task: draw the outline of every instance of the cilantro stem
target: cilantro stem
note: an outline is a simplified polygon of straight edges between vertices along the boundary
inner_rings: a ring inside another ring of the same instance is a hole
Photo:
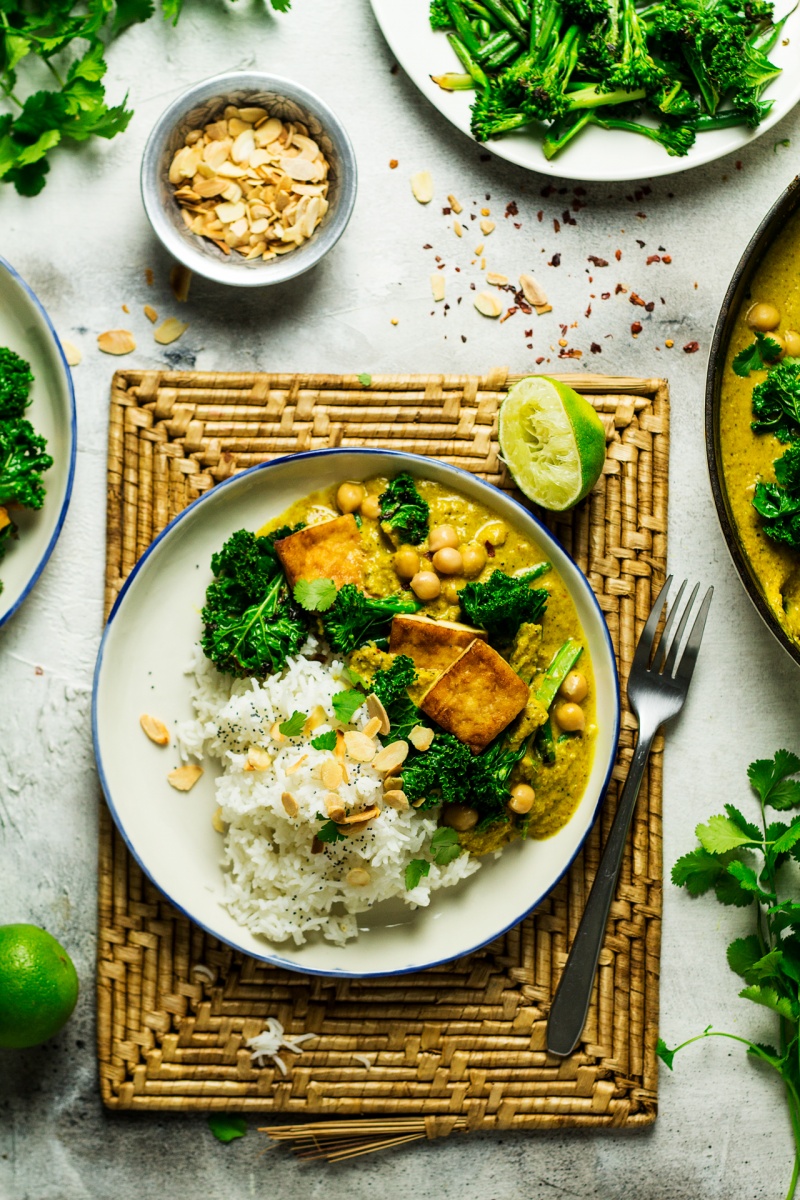
[[[49,58],[44,60],[47,67],[53,75],[61,88],[64,88],[65,84],[60,74]]]

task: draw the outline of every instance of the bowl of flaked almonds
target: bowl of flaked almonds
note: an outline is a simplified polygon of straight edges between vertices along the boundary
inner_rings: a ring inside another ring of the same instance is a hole
[[[290,80],[258,72],[237,72],[214,77],[192,87],[165,109],[149,136],[142,160],[141,183],[143,202],[152,227],[167,250],[190,269],[217,282],[247,287],[265,286],[289,280],[313,267],[339,240],[351,216],[357,188],[357,168],[352,144],[341,122],[319,97]]]

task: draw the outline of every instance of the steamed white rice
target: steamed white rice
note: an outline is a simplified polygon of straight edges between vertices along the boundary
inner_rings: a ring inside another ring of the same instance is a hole
[[[427,906],[434,890],[453,885],[479,868],[479,861],[464,852],[444,867],[431,862],[429,872],[412,891],[405,891],[404,872],[411,859],[429,859],[429,842],[437,827],[438,809],[397,811],[386,806],[362,833],[324,846],[323,852],[312,854],[313,835],[320,828],[326,790],[317,771],[331,753],[314,749],[310,739],[332,728],[363,729],[369,717],[363,706],[346,728],[333,718],[332,696],[345,687],[341,660],[319,661],[321,646],[310,636],[300,656],[289,661],[284,671],[262,682],[252,679],[234,680],[218,672],[199,650],[192,668],[195,720],[183,723],[178,733],[184,755],[218,762],[223,772],[216,781],[217,802],[227,829],[224,839],[224,905],[240,924],[276,943],[291,939],[301,945],[313,933],[340,944],[358,936],[356,915],[389,898],[399,897],[412,906]],[[369,765],[347,760],[348,781],[338,790],[348,810],[367,807],[381,798],[383,777]],[[273,723],[288,720],[296,710],[308,714],[320,704],[332,720],[280,746],[269,735]],[[268,771],[244,771],[249,748],[263,747],[274,760]],[[351,886],[346,877],[353,867],[366,868],[371,878],[366,886]],[[290,819],[280,798],[287,790],[295,798],[300,812]],[[304,755],[303,764],[290,775],[285,772]]]

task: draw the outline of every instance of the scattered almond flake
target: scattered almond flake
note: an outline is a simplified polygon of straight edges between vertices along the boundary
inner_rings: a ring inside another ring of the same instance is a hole
[[[345,878],[345,882],[352,887],[363,887],[368,886],[371,881],[371,875],[369,871],[362,867],[356,867],[349,870]]]
[[[408,754],[409,745],[405,740],[399,739],[380,750],[371,762],[374,769],[388,774],[404,762]]]
[[[326,788],[330,790],[335,791],[341,784],[344,778],[343,766],[333,758],[324,761],[320,769],[320,778]]]
[[[421,204],[427,204],[433,199],[433,183],[431,174],[427,171],[421,171],[411,175],[411,186],[412,192],[416,200]]]
[[[173,295],[178,302],[186,302],[188,298],[192,276],[191,270],[182,264],[175,263],[170,270],[169,279],[170,285]]]
[[[129,314],[130,312],[129,306],[126,304],[122,304],[121,308],[124,313]]]
[[[482,257],[484,249],[484,244],[480,243],[475,249],[474,254],[475,252],[476,257]]]
[[[375,693],[370,693],[366,699],[366,708],[370,718],[378,717],[381,721],[379,732],[383,735],[387,735],[390,731],[390,721],[384,705]]]
[[[485,291],[477,294],[474,300],[474,307],[483,315],[490,318],[495,318],[499,317],[503,307],[495,294]]]
[[[353,829],[347,827],[362,826],[368,824],[371,820],[380,815],[380,810],[376,804],[367,809],[351,813],[347,815],[337,824],[341,824],[345,830],[352,833]]]
[[[486,219],[481,219],[479,226],[481,231],[484,236],[488,236],[495,228],[495,224],[493,221]]]
[[[304,754],[297,760],[287,767],[285,773],[288,776],[296,773],[301,768],[308,758],[308,754]]]
[[[243,770],[248,771],[256,771],[261,772],[267,770],[272,764],[272,758],[267,751],[260,747],[256,746],[252,746],[248,750]]]
[[[356,1053],[352,1053],[351,1057],[360,1064],[363,1065],[366,1070],[372,1069],[373,1063],[365,1054]]]
[[[453,212],[457,215],[463,211],[463,207],[461,204],[453,194],[448,194],[448,202]]]
[[[396,788],[390,790],[383,793],[383,800],[386,805],[397,810],[407,810],[409,806],[407,798],[404,792]]]
[[[523,273],[519,277],[520,287],[527,302],[535,307],[548,304],[547,295],[542,287],[532,275]]]
[[[318,704],[314,708],[306,720],[303,727],[303,733],[307,736],[322,724],[327,721],[327,715],[324,708]]]
[[[490,209],[485,207],[480,209],[482,217],[488,217],[490,214]]]
[[[281,797],[281,803],[287,815],[291,818],[297,817],[299,810],[299,806],[292,792],[284,791]]]
[[[453,220],[453,230],[457,237],[461,238],[463,234],[463,230],[461,224],[458,220]]]
[[[125,355],[136,349],[136,343],[131,331],[118,329],[106,331],[100,334],[97,339],[98,348],[104,353],[115,355]]]
[[[486,277],[487,283],[497,286],[504,286],[508,284],[508,277],[502,274],[493,272],[489,272]]]
[[[303,1053],[302,1044],[308,1040],[320,1036],[314,1033],[307,1033],[299,1035],[287,1035],[281,1022],[275,1018],[269,1017],[263,1032],[247,1040],[247,1045],[251,1052],[251,1060],[261,1066],[264,1059],[271,1058],[283,1075],[287,1075],[287,1067],[277,1052],[286,1050],[299,1055]]]
[[[430,277],[431,288],[434,301],[443,301],[445,297],[445,276],[440,273],[433,273]]]
[[[373,738],[380,732],[383,722],[380,716],[374,716],[369,719],[363,730],[364,737]]]
[[[434,731],[427,727],[420,725],[413,727],[409,734],[409,740],[418,751],[423,752],[429,748],[434,739]]]
[[[144,306],[144,314],[151,323],[155,324],[158,318],[158,312],[149,304]]]
[[[552,311],[552,306],[548,303],[535,305],[534,306],[538,316]]]
[[[372,738],[358,731],[346,731],[344,735],[345,746],[348,756],[358,762],[368,763],[374,759],[377,748],[376,744]]]
[[[193,764],[184,764],[184,765],[171,771],[167,776],[168,781],[172,787],[181,792],[189,792],[203,774],[203,770],[199,765]]]
[[[182,336],[188,327],[188,323],[183,322],[174,317],[169,317],[154,331],[154,338],[156,342],[163,345],[167,345],[172,343]]]
[[[280,722],[275,721],[270,729],[270,735],[274,741],[282,745],[288,741],[288,737],[280,731]]]
[[[154,743],[160,746],[165,746],[169,745],[171,738],[166,725],[160,720],[150,714],[145,714],[140,715],[140,726],[148,738]]]
[[[212,815],[211,823],[215,831],[220,834],[224,834],[227,830],[227,826],[222,817],[222,807],[218,806]]]
[[[71,342],[67,340],[62,340],[62,347],[67,363],[71,368],[80,364],[83,356],[81,350]]]

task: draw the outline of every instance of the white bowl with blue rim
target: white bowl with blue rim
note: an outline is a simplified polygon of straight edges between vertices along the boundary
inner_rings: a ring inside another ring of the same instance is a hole
[[[11,514],[20,533],[7,544],[5,556],[0,561],[0,628],[18,610],[37,582],[55,546],[63,525],[70,499],[74,475],[77,439],[75,399],[70,371],[60,343],[46,311],[30,287],[7,261],[0,257],[0,346],[8,347],[29,362],[34,379],[31,391],[31,404],[24,415],[47,440],[47,452],[54,458],[53,466],[42,476],[47,495],[41,510],[13,509]]]
[[[203,495],[174,519],[140,560],[122,590],[107,623],[97,661],[93,701],[95,753],[103,789],[118,828],[138,863],[173,905],[213,935],[239,951],[280,967],[324,976],[363,977],[416,971],[471,953],[513,927],[545,897],[574,860],[594,820],[607,787],[617,748],[620,706],[616,665],[607,626],[587,579],[551,534],[517,501],[477,477],[436,460],[398,452],[342,449],[289,455],[239,473]],[[176,751],[151,744],[141,735],[139,715],[150,712],[168,724],[192,718],[191,681],[186,672],[201,631],[200,610],[211,575],[210,557],[237,528],[257,529],[311,491],[342,481],[396,474],[403,470],[450,487],[483,504],[527,535],[556,568],[573,599],[593,663],[597,698],[597,731],[592,769],[586,789],[570,821],[551,839],[511,843],[498,858],[484,858],[481,870],[458,885],[435,894],[428,908],[413,910],[400,901],[385,902],[358,916],[359,937],[342,948],[318,939],[296,948],[291,942],[272,943],[239,924],[223,907],[222,841],[210,821],[216,807],[214,773],[210,766],[190,793],[178,793],[167,784],[167,772],[180,763]]]

